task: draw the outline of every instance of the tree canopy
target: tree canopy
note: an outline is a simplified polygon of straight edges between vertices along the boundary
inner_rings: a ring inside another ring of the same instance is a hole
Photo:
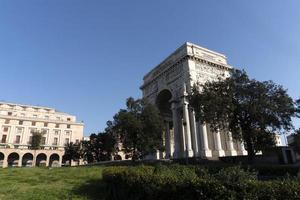
[[[293,129],[292,117],[296,117],[297,112],[299,112],[293,99],[288,95],[286,90],[281,86],[276,84],[271,81],[266,81],[262,82],[249,78],[245,71],[234,70],[229,78],[223,79],[213,82],[208,82],[203,85],[197,84],[193,86],[191,95],[189,97],[190,104],[194,109],[196,114],[196,118],[203,123],[208,123],[213,130],[223,129],[227,132],[231,132],[234,138],[244,142],[246,150],[248,151],[248,157],[251,162],[256,152],[275,145],[274,133],[280,133]]]
[[[82,157],[90,163],[93,162],[106,161],[111,160],[111,159],[113,155],[116,150],[115,145],[116,145],[116,141],[114,135],[106,129],[105,132],[101,132],[97,134],[91,134],[90,136],[90,140],[88,141],[82,141]]]
[[[36,150],[41,148],[42,137],[44,134],[44,132],[42,131],[34,131],[33,133],[32,131],[31,146],[30,145],[31,149],[32,149]]]
[[[122,144],[123,149],[126,155],[134,160],[156,152],[156,150],[162,150],[163,148],[162,140],[163,130],[163,120],[160,115],[156,107],[140,99],[136,100],[132,98],[128,98],[126,104],[127,108],[119,111],[114,117],[113,126],[115,131],[118,135],[119,140]]]
[[[81,149],[80,144],[71,142],[67,144],[66,144],[65,148],[64,159],[68,160],[70,165],[72,160],[77,161],[81,158],[81,154],[80,149]]]

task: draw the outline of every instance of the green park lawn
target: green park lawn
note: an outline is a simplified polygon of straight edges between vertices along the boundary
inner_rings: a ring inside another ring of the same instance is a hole
[[[102,182],[102,173],[103,167],[64,167],[62,168],[12,168],[0,169],[0,200],[8,200],[12,199],[16,200],[20,199],[25,200],[50,199],[48,200],[63,199],[104,199],[104,186]]]

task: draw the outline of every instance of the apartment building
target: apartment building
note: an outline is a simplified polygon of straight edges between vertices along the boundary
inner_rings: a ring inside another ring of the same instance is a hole
[[[76,121],[76,116],[60,112],[52,108],[18,104],[4,102],[0,102],[0,167],[15,166],[34,166],[38,165],[53,166],[60,166],[63,160],[64,148],[66,144],[71,142],[78,143],[82,140],[84,124]],[[42,133],[41,146],[40,150],[31,150],[32,134],[37,131]]]

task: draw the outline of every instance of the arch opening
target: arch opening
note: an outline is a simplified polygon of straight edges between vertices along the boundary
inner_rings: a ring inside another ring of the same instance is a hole
[[[36,160],[36,166],[41,167],[46,167],[47,166],[46,161],[47,163],[47,158],[46,154],[42,153],[41,153],[37,155]]]
[[[20,158],[19,154],[14,152],[14,153],[9,154],[7,161],[8,163],[8,167],[17,167],[19,163],[19,158]]]
[[[31,153],[27,153],[23,155],[22,160],[22,167],[29,167],[33,166],[33,155]]]
[[[160,114],[164,117],[172,118],[171,104],[170,100],[172,99],[172,94],[169,90],[165,89],[158,93],[156,100],[156,105],[159,110]]]
[[[5,156],[1,151],[0,153],[0,167],[3,167],[4,160]]]
[[[53,154],[50,156],[49,165],[51,167],[59,167],[60,166],[59,161],[60,158],[58,154]]]

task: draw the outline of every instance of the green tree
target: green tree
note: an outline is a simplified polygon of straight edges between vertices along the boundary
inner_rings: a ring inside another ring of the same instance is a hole
[[[281,86],[276,84],[271,81],[260,82],[249,78],[245,72],[236,70],[232,72],[231,77],[214,82],[208,82],[203,85],[197,84],[192,88],[192,92],[189,98],[191,106],[195,109],[196,118],[203,123],[208,123],[214,131],[223,129],[227,132],[231,132],[234,138],[244,142],[248,154],[248,158],[251,163],[256,152],[275,145],[274,133],[279,133],[291,130],[293,127],[291,118],[296,116],[298,111],[292,98],[288,95],[286,90]]]
[[[115,131],[119,136],[120,142],[122,143],[123,149],[127,156],[132,158],[134,160],[142,158],[145,156],[153,153],[157,150],[162,150],[163,148],[162,142],[163,126],[163,121],[157,109],[153,105],[149,104],[142,100],[135,100],[132,98],[128,98],[126,103],[127,109],[120,110],[114,117],[113,126]]]
[[[44,133],[43,131],[35,131],[33,132],[32,133],[31,144],[30,148],[36,150],[41,148],[42,135],[43,137]]]
[[[82,144],[82,154],[85,160],[86,159],[89,163],[92,162],[106,161],[111,160],[111,159],[116,150],[116,140],[114,135],[111,129],[111,127],[107,127],[104,132],[101,132],[97,134],[94,134],[94,133],[90,135],[90,140],[88,141],[84,141]],[[110,123],[109,121],[108,124]]]
[[[71,165],[71,161],[73,160],[78,162],[81,157],[81,148],[79,143],[75,143],[71,142],[67,144],[66,143],[65,149],[64,158],[69,161],[70,166]]]

